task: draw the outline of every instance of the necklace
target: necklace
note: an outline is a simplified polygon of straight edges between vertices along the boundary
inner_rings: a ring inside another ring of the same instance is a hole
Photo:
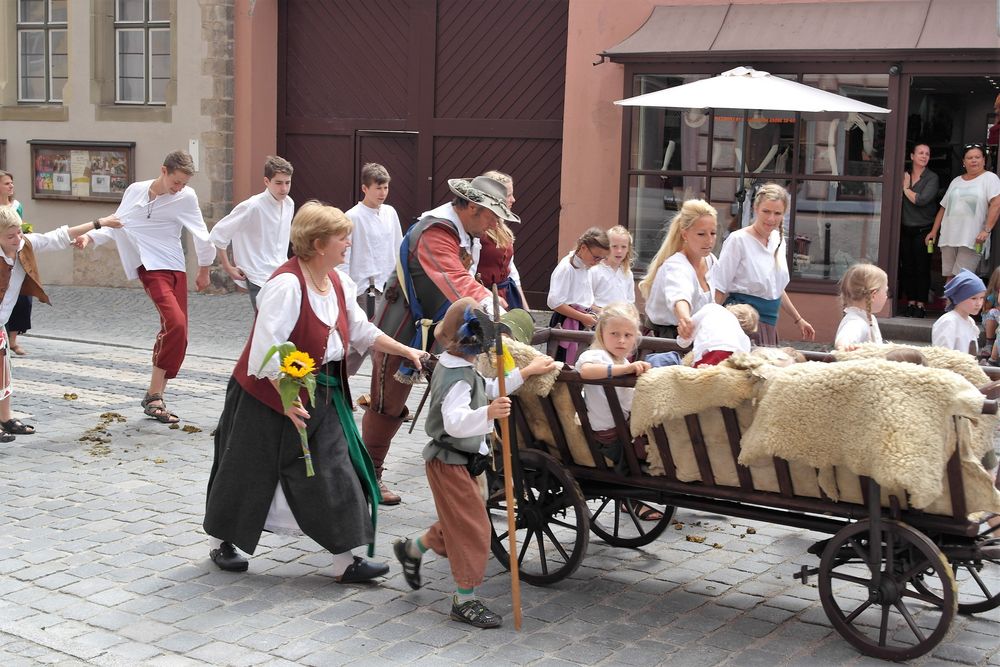
[[[750,228],[752,234],[762,243],[767,246],[769,239],[769,235],[763,235],[757,230],[756,225],[751,225]]]
[[[329,290],[331,286],[329,283],[329,279],[327,276],[324,282],[325,286],[321,288],[318,284],[309,266],[304,262],[300,261],[300,265],[304,268],[312,283],[317,292],[321,294],[326,294]]]
[[[151,185],[148,192],[148,195],[151,195],[148,202],[147,207],[147,219],[151,219],[151,213],[153,208],[153,204],[158,195],[155,191]]]

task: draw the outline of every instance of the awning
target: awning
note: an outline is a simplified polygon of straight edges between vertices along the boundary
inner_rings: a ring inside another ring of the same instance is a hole
[[[875,0],[867,2],[825,2],[758,4],[658,5],[638,30],[621,42],[600,54],[618,62],[676,56],[683,53],[777,51],[891,51],[921,49],[1000,49],[996,0]]]

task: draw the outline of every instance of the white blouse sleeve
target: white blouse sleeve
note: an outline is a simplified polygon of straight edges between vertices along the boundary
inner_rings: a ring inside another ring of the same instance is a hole
[[[568,259],[564,258],[559,263],[551,275],[550,280],[550,286],[547,298],[547,304],[550,309],[554,309],[558,306],[571,303],[570,299],[571,289],[571,282],[574,271]]]
[[[272,277],[262,288],[257,299],[258,313],[253,329],[251,346],[248,358],[248,374],[257,377],[277,378],[281,360],[275,354],[261,370],[263,359],[272,346],[286,342],[298,318],[301,306],[302,294],[298,279],[294,274],[287,273]]]
[[[337,268],[337,273],[341,281],[347,309],[348,328],[351,347],[357,350],[364,351],[370,348],[377,337],[384,334],[378,327],[368,321],[367,314],[358,304],[354,296],[358,292],[354,281],[345,273]]]
[[[714,289],[726,294],[730,292],[735,277],[743,259],[742,246],[735,231],[723,243],[718,260],[715,264],[713,271]]]
[[[695,276],[693,270],[679,262],[671,262],[667,261],[661,266],[660,271],[664,272],[662,288],[666,303],[670,316],[675,317],[674,308],[679,301],[687,301],[694,313],[695,306],[696,289],[694,285]],[[689,263],[684,258],[684,264]]]

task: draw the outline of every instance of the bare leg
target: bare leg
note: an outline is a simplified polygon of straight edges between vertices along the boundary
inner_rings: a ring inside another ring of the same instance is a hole
[[[162,394],[165,390],[167,382],[166,375],[166,371],[154,366],[152,372],[147,394]]]

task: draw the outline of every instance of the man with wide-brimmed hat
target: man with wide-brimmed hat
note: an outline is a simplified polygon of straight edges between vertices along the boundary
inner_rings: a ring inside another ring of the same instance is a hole
[[[451,303],[464,297],[472,297],[488,311],[492,312],[492,293],[469,274],[473,238],[496,226],[501,219],[511,222],[521,222],[506,204],[506,187],[485,175],[470,179],[450,179],[447,184],[455,196],[451,201],[423,214],[407,232],[400,248],[400,266],[387,283],[383,301],[373,321],[379,328],[399,341],[430,351],[433,345],[433,324],[440,320]],[[362,438],[372,457],[382,492],[383,504],[397,504],[401,499],[382,483],[383,464],[394,436],[407,415],[406,401],[413,383],[405,373],[400,371],[400,358],[375,352],[373,359],[370,401],[362,421]]]

